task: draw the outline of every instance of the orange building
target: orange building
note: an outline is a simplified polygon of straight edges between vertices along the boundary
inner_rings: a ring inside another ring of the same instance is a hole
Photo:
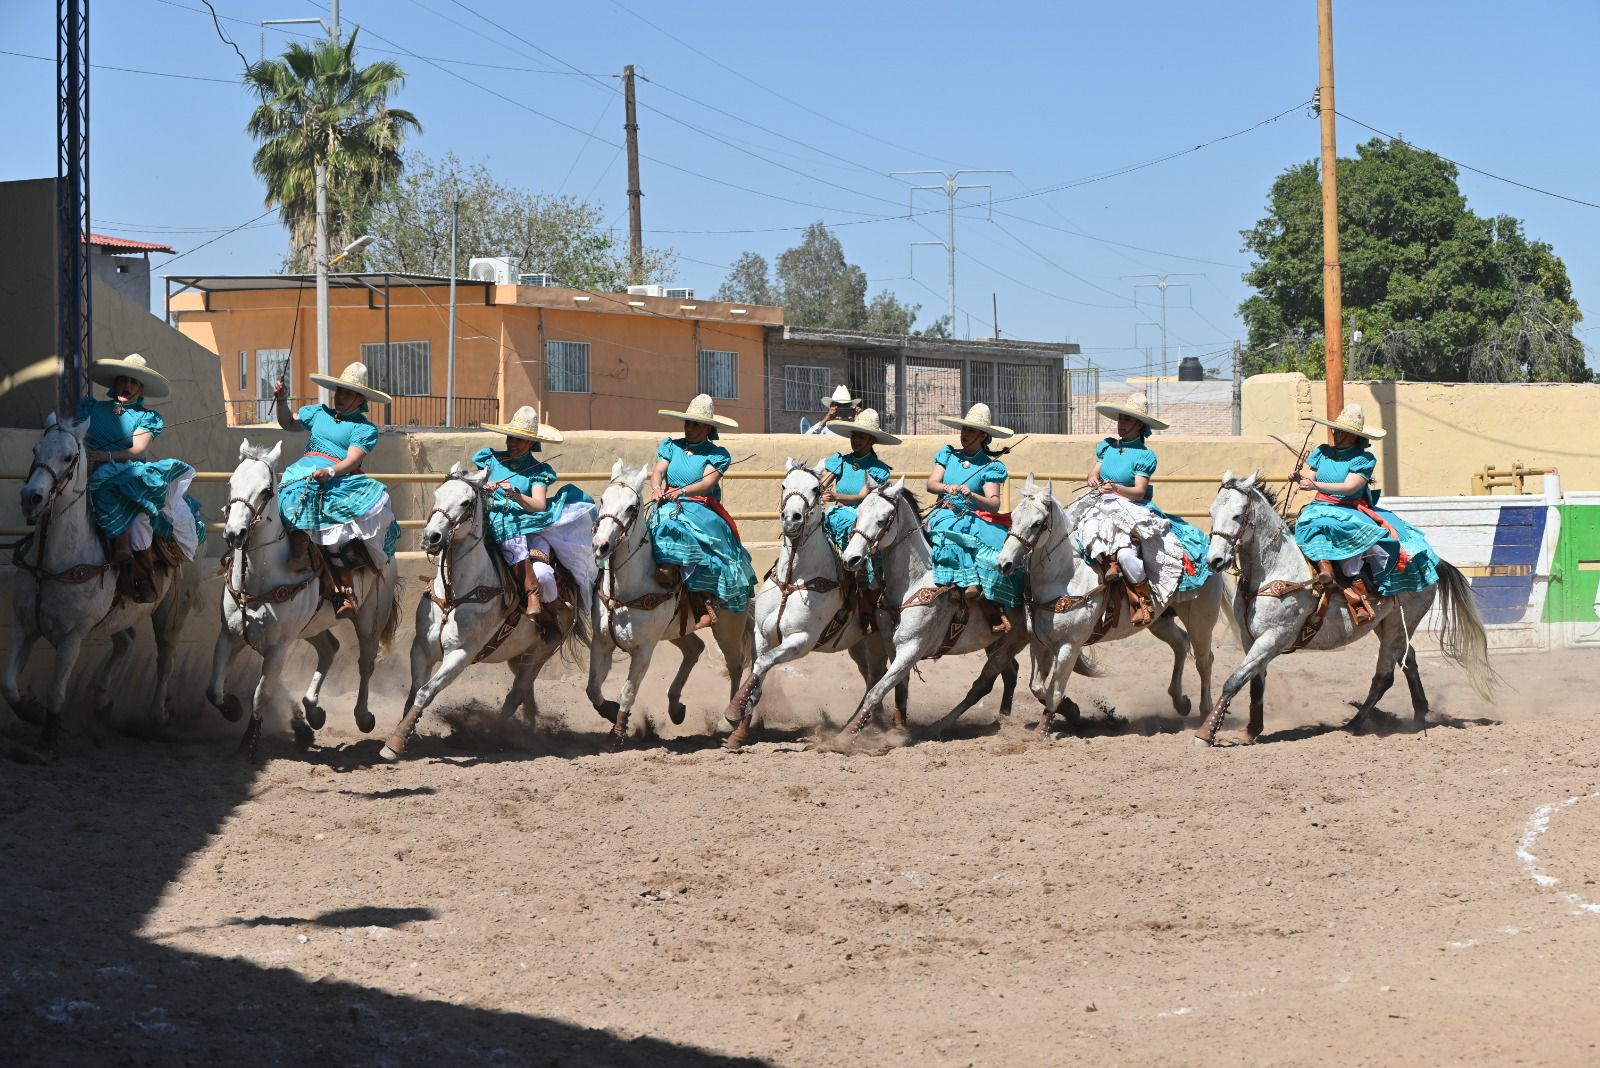
[[[681,405],[701,391],[716,397],[717,409],[753,432],[765,431],[765,327],[782,324],[782,308],[462,280],[457,280],[454,373],[449,360],[449,281],[431,276],[375,273],[330,276],[330,373],[358,360],[369,365],[372,384],[396,397],[393,406],[373,414],[390,425],[439,426],[447,424],[447,405],[455,426],[505,420],[521,405],[530,405],[561,429],[642,429],[659,424],[658,407]],[[317,371],[315,279],[311,276],[167,277],[168,317],[181,332],[217,354],[231,424],[269,421],[272,386],[283,374],[297,399],[316,395],[307,376]]]

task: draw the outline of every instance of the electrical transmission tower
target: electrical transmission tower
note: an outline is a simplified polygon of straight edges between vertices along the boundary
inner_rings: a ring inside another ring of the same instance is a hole
[[[992,213],[992,186],[988,184],[962,184],[957,181],[963,174],[1012,174],[1010,170],[992,169],[963,169],[952,172],[937,170],[917,170],[892,172],[893,175],[938,175],[944,179],[943,184],[912,186],[908,193],[908,218],[914,211],[914,192],[921,190],[943,191],[947,198],[947,240],[912,242],[913,248],[918,245],[938,245],[946,248],[948,260],[948,294],[950,329],[954,337],[957,307],[956,300],[956,250],[955,227],[956,195],[962,190],[975,189],[990,189],[989,208]]]
[[[58,124],[57,224],[58,254],[58,348],[60,364],[57,397],[60,416],[72,417],[85,390],[87,364],[92,354],[92,289],[86,244],[89,232],[89,53],[88,0],[58,0],[57,56]]]

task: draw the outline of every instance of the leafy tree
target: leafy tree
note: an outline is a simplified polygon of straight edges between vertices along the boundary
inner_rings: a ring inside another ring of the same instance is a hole
[[[758,305],[773,306],[781,303],[776,290],[770,280],[768,264],[765,258],[756,252],[746,251],[739,256],[728,275],[714,296],[715,300]]]
[[[280,60],[263,60],[247,68],[244,85],[260,100],[247,122],[247,130],[260,144],[252,160],[253,171],[266,182],[266,205],[278,207],[292,237],[288,265],[301,270],[315,263],[315,176],[319,166],[325,169],[329,206],[329,247],[336,250],[358,235],[367,198],[403,172],[400,150],[408,133],[422,129],[413,113],[388,106],[390,97],[402,87],[405,72],[388,60],[357,68],[355,54],[358,30],[344,42],[321,40],[309,46],[291,44]]]
[[[909,335],[913,332],[912,327],[921,306],[902,303],[892,291],[884,290],[874,296],[866,309],[865,330],[875,333]]]
[[[940,316],[924,329],[913,331],[914,336],[920,336],[929,338],[948,339],[953,338],[952,325],[952,317],[948,314]]]
[[[491,255],[516,258],[522,273],[553,273],[564,285],[599,291],[623,291],[629,274],[626,247],[619,247],[606,228],[601,208],[572,197],[535,194],[499,184],[483,163],[465,165],[451,153],[438,160],[414,154],[404,175],[384,188],[370,204],[367,231],[376,238],[365,259],[372,269],[443,276],[451,273],[450,244],[453,199],[458,196],[456,277],[464,277],[472,257]],[[641,259],[647,281],[670,280],[676,261],[671,250],[646,248]]]
[[[867,316],[865,301],[867,282],[865,274],[860,268],[846,261],[841,244],[821,221],[807,228],[799,245],[782,253],[777,260],[777,276],[784,304],[786,321],[794,325],[859,330],[864,328]]]
[[[1591,377],[1572,329],[1581,318],[1564,264],[1547,243],[1529,240],[1513,217],[1482,218],[1471,211],[1457,185],[1457,167],[1435,155],[1387,139],[1375,139],[1358,147],[1356,159],[1339,162],[1339,207],[1349,376],[1433,381],[1587,381]],[[1289,167],[1271,186],[1267,216],[1241,235],[1256,263],[1244,277],[1257,291],[1240,306],[1251,340],[1242,360],[1245,374],[1294,369],[1316,377],[1324,373],[1320,182],[1316,162]]]

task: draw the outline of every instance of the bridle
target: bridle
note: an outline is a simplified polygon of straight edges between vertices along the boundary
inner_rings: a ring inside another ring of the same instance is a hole
[[[1026,551],[1030,554],[1038,547],[1039,543],[1050,531],[1053,526],[1054,516],[1054,510],[1045,504],[1045,520],[1033,534],[1030,538],[1018,533],[1014,524],[1006,530],[1006,541],[1014,539],[1023,545]],[[1046,555],[1054,549],[1053,545]]]
[[[58,423],[47,428],[40,441],[51,432],[59,432],[73,438],[77,446],[65,467],[59,473],[35,456],[23,483],[32,480],[34,474],[39,471],[46,473],[51,479],[51,487],[37,511],[42,515],[48,515],[62,490],[69,485],[83,456],[82,447],[75,434]]]
[[[854,533],[862,536],[866,543],[866,556],[874,556],[896,545],[907,535],[903,533],[887,545],[882,545],[883,541],[896,524],[902,503],[902,499],[898,497],[892,498],[880,493],[880,498],[891,504],[892,508],[890,515],[875,534],[868,536],[858,528]]]
[[[34,602],[35,620],[41,614],[45,581],[55,581],[76,585],[100,577],[112,568],[109,561],[98,564],[76,564],[58,572],[50,572],[45,569],[46,550],[51,520],[61,492],[72,480],[83,457],[82,443],[72,431],[57,423],[46,428],[39,443],[53,430],[71,436],[77,446],[70,461],[59,473],[37,458],[37,444],[35,448],[35,457],[24,482],[31,481],[36,471],[42,471],[51,477],[52,485],[36,513],[38,517],[34,531],[13,544],[12,561],[17,568],[34,576],[36,580]],[[30,544],[36,544],[36,563],[28,564],[24,558]],[[70,504],[83,496],[88,491],[86,486],[65,503]]]
[[[429,525],[435,515],[443,518],[449,532],[443,547],[439,550],[441,554],[453,544],[460,528],[466,523],[476,522],[480,507],[487,495],[485,490],[458,476],[450,476],[446,481],[459,481],[467,485],[473,490],[475,499],[471,507],[464,509],[460,515],[452,516],[450,512],[436,506],[430,512],[423,523]],[[472,536],[481,539],[481,523]]]
[[[269,515],[271,503],[276,501],[275,472],[270,463],[257,457],[248,457],[247,461],[259,462],[267,471],[267,486],[258,505],[253,499],[231,496],[223,507],[225,518],[235,503],[242,506],[250,516],[244,540],[229,553],[240,553],[239,578],[235,584],[233,567],[227,567],[226,590],[242,611],[258,606],[270,604],[284,604],[300,593],[316,577],[315,573],[297,582],[285,583],[259,594],[250,593],[248,587],[251,535]],[[288,524],[282,524],[277,537],[253,547],[258,550],[288,537]]]
[[[1245,511],[1241,513],[1237,529],[1230,532],[1218,529],[1214,523],[1210,535],[1221,540],[1230,547],[1231,569],[1237,574],[1240,566],[1240,556],[1239,549],[1249,530],[1249,524],[1245,518],[1252,503],[1251,493],[1234,484],[1223,483],[1221,489],[1239,493],[1245,497],[1246,502]]]
[[[274,472],[270,463],[252,456],[250,460],[261,464],[268,469],[268,487],[263,491],[259,505],[252,499],[235,496],[230,497],[223,506],[224,519],[231,512],[232,506],[238,504],[246,510],[250,517],[246,528],[247,534],[246,542],[241,545],[248,544],[248,535],[256,529],[266,518],[270,501],[275,499],[276,491],[273,485]]]
[[[643,494],[620,479],[613,479],[610,485],[623,489],[633,495],[634,499],[630,517],[625,521],[614,513],[602,513],[596,522],[595,537],[599,536],[602,524],[608,521],[617,524],[616,541],[618,545],[626,544],[636,524],[645,511]],[[615,553],[615,548],[600,565],[603,569],[612,570]],[[642,547],[642,544],[634,549],[634,553],[630,553],[628,559]],[[615,579],[613,574],[613,593]]]
[[[797,549],[819,528],[820,524],[807,530],[805,524],[820,501],[824,482],[822,478],[809,469],[801,467],[792,470],[802,471],[816,480],[817,485],[813,491],[787,490],[782,495],[779,508],[780,524],[783,511],[792,497],[801,501],[802,515],[800,526],[802,533],[797,537],[791,537],[785,531],[785,537],[790,537],[791,545]]]
[[[435,515],[443,517],[449,532],[437,554],[437,576],[444,593],[442,597],[433,592],[433,582],[428,582],[423,594],[442,610],[446,622],[456,608],[468,603],[484,603],[496,599],[514,599],[513,591],[503,583],[494,585],[481,585],[466,594],[458,596],[454,593],[452,551],[457,543],[457,534],[461,527],[470,522],[475,525],[470,537],[461,540],[470,547],[472,541],[483,542],[483,521],[479,520],[480,513],[486,513],[485,503],[488,497],[486,490],[461,476],[451,474],[446,481],[460,481],[473,490],[472,504],[456,516],[437,506],[431,510],[425,523],[430,523]],[[495,640],[486,650],[479,653],[479,660],[499,645]]]

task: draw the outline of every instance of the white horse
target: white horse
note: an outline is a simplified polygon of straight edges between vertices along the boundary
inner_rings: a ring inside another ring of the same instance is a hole
[[[823,524],[822,493],[827,472],[823,461],[813,469],[790,457],[781,490],[780,513],[782,540],[774,569],[753,600],[751,615],[754,622],[754,658],[750,673],[733,697],[725,717],[736,726],[724,743],[727,749],[737,749],[747,741],[767,673],[779,664],[793,661],[811,652],[848,652],[868,686],[885,671],[886,644],[881,634],[864,635],[856,606],[846,601],[845,573]],[[904,679],[895,689],[894,726],[905,728],[908,683]]]
[[[508,582],[493,542],[486,536],[487,516],[483,487],[488,469],[471,470],[457,463],[435,493],[434,506],[421,535],[421,548],[438,559],[437,573],[418,602],[411,653],[411,686],[403,716],[379,754],[390,763],[400,760],[418,720],[431,702],[473,662],[506,663],[513,673],[513,681],[499,713],[504,721],[522,707],[530,726],[539,713],[533,685],[544,664],[563,647],[588,640],[587,615],[592,590],[579,590],[577,607],[560,600],[549,605],[555,619],[555,640],[548,640],[539,626],[524,615],[522,591]]]
[[[886,673],[869,688],[839,735],[846,742],[864,728],[889,691],[902,683],[919,660],[982,650],[987,654],[983,669],[963,699],[938,723],[934,733],[941,736],[963,713],[992,690],[995,679],[1003,674],[1030,640],[1021,607],[1005,610],[1011,629],[999,637],[992,635],[977,604],[963,603],[960,587],[940,587],[934,582],[931,549],[922,529],[920,512],[913,493],[904,488],[904,477],[891,485],[873,488],[858,507],[854,529],[842,555],[845,568],[860,569],[871,555],[883,553],[885,637],[893,651]],[[965,624],[957,613],[964,608],[968,615]]]
[[[1196,735],[1197,744],[1211,745],[1234,697],[1247,681],[1251,684],[1248,738],[1254,741],[1263,731],[1265,671],[1272,658],[1299,648],[1322,650],[1338,648],[1374,631],[1380,640],[1379,656],[1369,692],[1346,727],[1357,730],[1392,684],[1396,662],[1404,665],[1416,724],[1422,725],[1429,710],[1411,637],[1438,597],[1442,613],[1441,649],[1465,671],[1474,689],[1487,700],[1492,696],[1494,673],[1488,661],[1487,637],[1466,578],[1452,565],[1440,559],[1438,584],[1394,597],[1373,596],[1374,622],[1355,627],[1336,590],[1322,617],[1315,615],[1324,597],[1315,589],[1315,573],[1296,542],[1290,527],[1277,515],[1275,499],[1256,474],[1240,479],[1226,472],[1211,508],[1212,530],[1207,560],[1216,572],[1237,562],[1239,579],[1234,608],[1245,650],[1245,659],[1224,684],[1221,698]]]
[[[687,627],[693,624],[681,583],[675,591],[663,591],[654,579],[656,561],[648,530],[646,491],[649,467],[630,468],[619,458],[599,502],[597,524],[593,544],[600,571],[593,611],[588,697],[597,711],[613,723],[609,745],[619,749],[626,738],[630,715],[657,643],[665,640],[678,647],[684,658],[668,689],[668,712],[674,724],[682,722],[687,711],[680,699],[685,682],[706,647],[704,641]],[[749,613],[720,612],[711,630],[726,663],[730,679],[730,700],[742,676],[752,637]],[[615,702],[604,700],[602,690],[615,648],[630,654],[628,677]],[[713,713],[707,725],[708,734],[718,729],[721,718]]]
[[[231,555],[220,605],[221,629],[214,648],[212,675],[206,696],[231,722],[243,715],[238,696],[226,690],[226,672],[245,644],[262,656],[262,667],[240,751],[255,755],[266,705],[287,701],[281,679],[292,641],[302,638],[314,647],[318,659],[308,690],[290,717],[295,740],[302,748],[312,745],[327,716],[319,704],[320,689],[341,645],[330,630],[337,621],[332,606],[322,597],[316,574],[289,569],[291,549],[278,504],[276,466],[281,454],[281,440],[269,450],[241,442],[240,463],[230,478],[224,538]],[[354,623],[358,643],[359,691],[353,712],[360,731],[370,733],[376,722],[368,707],[369,683],[378,656],[391,646],[398,623],[397,566],[391,556],[378,574],[364,567],[353,575],[359,607]]]
[[[161,726],[171,722],[173,711],[169,690],[177,640],[199,585],[198,567],[192,560],[155,573],[156,600],[148,604],[117,596],[115,575],[89,509],[87,494],[88,473],[83,444],[90,422],[60,421],[51,413],[33,450],[33,463],[20,492],[21,512],[36,531],[14,552],[13,623],[1,692],[22,720],[42,726],[41,745],[48,753],[58,749],[62,707],[83,643],[92,632],[111,636],[112,653],[93,684],[92,703],[97,721],[109,719],[113,704],[112,687],[118,683],[134,638],[134,628],[147,619],[152,623],[157,654],[154,718]],[[56,650],[55,670],[45,705],[20,693],[18,677],[36,641],[43,636]]]
[[[1183,687],[1184,664],[1191,645],[1201,683],[1200,695],[1202,716],[1211,712],[1211,678],[1214,658],[1213,637],[1225,598],[1225,580],[1219,570],[1197,589],[1172,596],[1165,611],[1147,627],[1134,627],[1130,612],[1117,612],[1114,625],[1097,634],[1109,596],[1123,596],[1120,588],[1110,588],[1080,556],[1068,513],[1054,496],[1052,484],[1038,485],[1030,473],[1012,517],[1011,528],[996,565],[1001,574],[1010,575],[1025,567],[1035,656],[1046,656],[1048,667],[1035,669],[1036,694],[1045,708],[1037,731],[1047,733],[1053,712],[1063,714],[1076,723],[1076,707],[1066,697],[1067,682],[1086,645],[1119,640],[1146,629],[1170,648],[1174,657],[1168,692],[1178,716],[1187,716],[1192,704]]]

